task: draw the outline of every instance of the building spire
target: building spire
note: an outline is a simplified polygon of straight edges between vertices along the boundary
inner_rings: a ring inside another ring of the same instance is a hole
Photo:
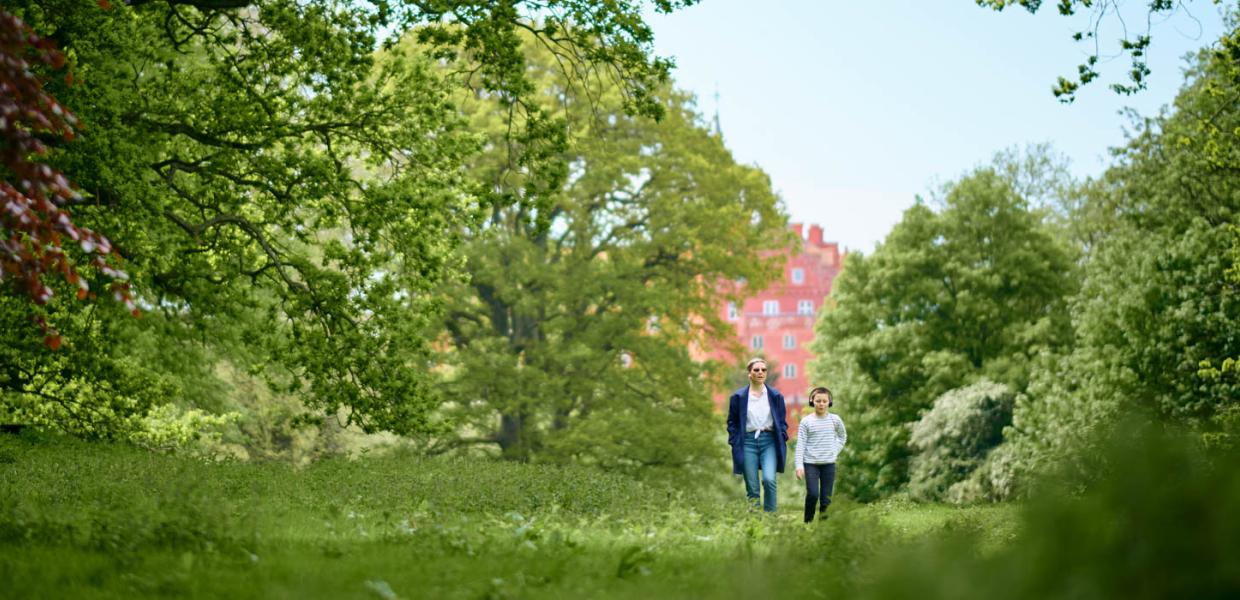
[[[714,99],[715,107],[713,121],[713,125],[714,133],[722,138],[719,104],[720,106],[720,95],[717,82],[715,85]]]

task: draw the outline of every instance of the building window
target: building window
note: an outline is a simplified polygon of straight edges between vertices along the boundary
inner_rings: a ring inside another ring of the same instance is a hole
[[[791,272],[791,277],[792,283],[796,284],[800,284],[804,283],[804,270],[801,268],[794,268]]]
[[[751,345],[754,350],[759,350],[763,349],[764,344],[763,343],[763,336],[754,336],[752,339]]]
[[[794,349],[796,346],[795,337],[790,334],[786,334],[783,338],[783,347],[786,349]]]
[[[778,315],[780,311],[779,308],[779,300],[768,300],[763,302],[763,315]]]
[[[785,379],[795,379],[797,375],[796,374],[797,369],[795,364],[785,364],[783,371],[783,375]]]
[[[737,306],[735,302],[727,302],[727,320],[737,320],[739,317],[739,312]]]
[[[799,300],[797,308],[797,314],[802,315],[813,315],[814,311],[813,302],[810,300]]]

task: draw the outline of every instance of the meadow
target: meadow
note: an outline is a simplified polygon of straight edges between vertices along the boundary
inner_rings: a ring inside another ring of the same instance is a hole
[[[741,500],[740,482],[726,479],[682,487],[673,482],[643,481],[582,466],[557,467],[486,460],[423,457],[399,452],[356,459],[333,458],[298,470],[283,463],[216,463],[154,453],[136,447],[33,434],[0,436],[0,596],[13,597],[220,597],[427,598],[734,597],[750,589],[762,597],[783,592],[830,598],[859,586],[880,549],[918,540],[952,527],[981,530],[982,548],[998,549],[1015,534],[1015,512],[1011,505],[962,509],[894,502],[863,506],[840,499],[828,521],[802,524],[799,508],[804,494],[789,473],[781,478],[781,510],[774,516],[750,513]]]
[[[399,451],[319,461],[300,469],[281,463],[214,462],[157,453],[131,446],[30,433],[0,437],[0,596],[13,598],[200,597],[261,598],[706,598],[763,597],[840,598],[1095,597],[1161,597],[1193,590],[1195,597],[1226,597],[1240,582],[1237,476],[1195,464],[1187,451],[1133,463],[1157,468],[1118,469],[1087,494],[1037,502],[954,507],[894,499],[863,505],[839,497],[828,520],[804,525],[799,509],[803,495],[790,473],[781,477],[781,510],[773,516],[747,511],[736,480],[642,480],[583,466],[556,466],[458,458],[429,458]]]

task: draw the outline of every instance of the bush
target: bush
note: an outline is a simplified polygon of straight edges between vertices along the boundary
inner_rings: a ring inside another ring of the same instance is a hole
[[[1014,393],[1006,386],[986,381],[949,391],[938,398],[931,409],[911,427],[910,447],[915,453],[910,464],[909,494],[917,500],[950,500],[956,502],[976,500],[971,492],[975,486],[964,483],[985,460],[988,453],[1001,442],[1003,429],[1011,421]]]
[[[1040,493],[1026,504],[1020,536],[1000,551],[988,557],[976,552],[976,531],[962,531],[891,556],[863,597],[932,599],[1049,598],[1105,599],[1110,598],[1233,598],[1240,594],[1240,452],[1210,450],[1196,434],[1128,421],[1119,423],[1110,442],[1092,444],[1103,450],[1090,461],[1094,468],[1085,470],[1069,465],[1054,482],[1042,480]]]

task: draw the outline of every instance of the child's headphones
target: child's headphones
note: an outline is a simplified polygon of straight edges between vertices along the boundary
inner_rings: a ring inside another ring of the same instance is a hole
[[[825,393],[828,397],[828,407],[833,407],[833,394],[830,389],[824,386],[820,386],[812,389],[809,395],[811,405],[815,396],[820,393]]]

